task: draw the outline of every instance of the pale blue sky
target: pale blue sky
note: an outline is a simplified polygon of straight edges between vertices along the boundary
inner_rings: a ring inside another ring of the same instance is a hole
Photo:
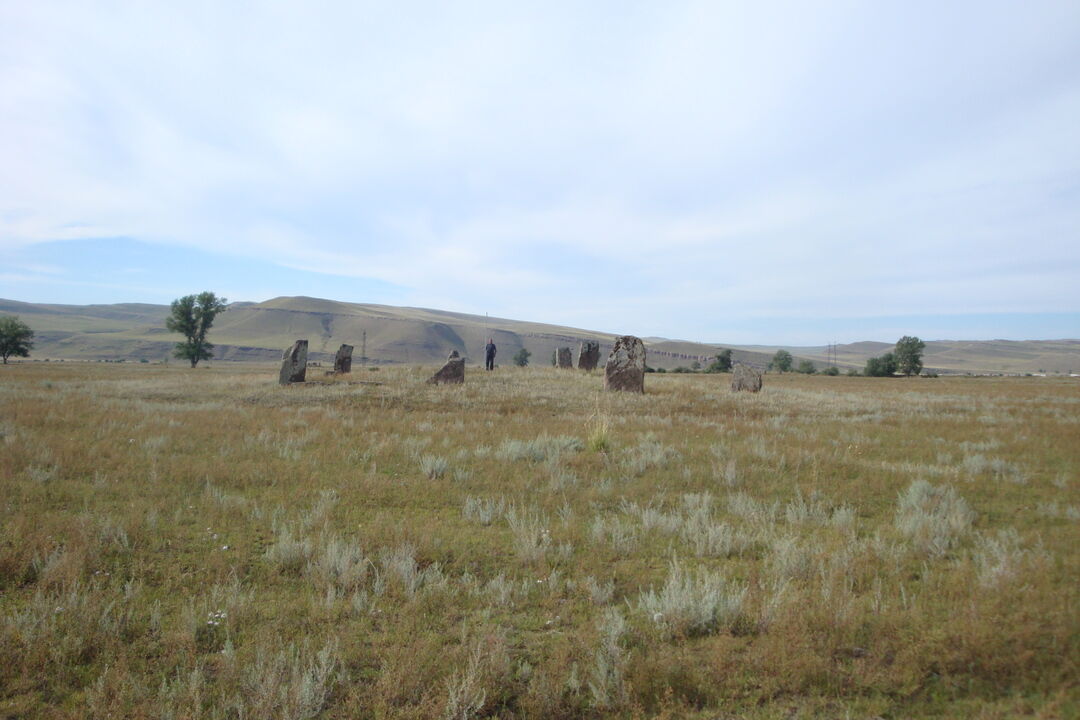
[[[359,302],[413,305],[655,336],[730,343],[820,344],[916,334],[928,339],[1080,337],[1080,10],[1078,2],[442,3],[0,2],[0,297],[37,302],[163,302],[207,288],[238,301],[302,294]]]

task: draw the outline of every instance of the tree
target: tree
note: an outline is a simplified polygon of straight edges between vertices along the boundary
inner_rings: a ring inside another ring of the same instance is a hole
[[[897,369],[897,363],[893,353],[886,353],[884,356],[868,359],[865,367],[864,374],[869,377],[888,377],[894,375]]]
[[[835,366],[831,366],[822,371],[822,375],[833,376],[838,376],[840,373],[839,368]]]
[[[0,354],[3,360],[3,364],[7,364],[9,357],[28,357],[33,345],[32,339],[34,335],[33,330],[16,316],[2,316],[0,320]]]
[[[813,362],[807,359],[800,360],[796,371],[803,374],[816,374],[816,368]]]
[[[904,336],[898,340],[895,347],[894,354],[899,370],[906,376],[917,375],[923,370],[922,355],[926,343],[914,336]]]
[[[522,347],[513,357],[512,360],[515,365],[519,367],[524,367],[528,366],[531,353],[526,348]]]
[[[772,367],[782,373],[791,370],[793,362],[793,356],[787,351],[782,349],[777,351],[773,357],[771,364]]]
[[[189,360],[193,369],[200,360],[212,358],[213,345],[206,340],[206,336],[216,316],[226,310],[226,298],[218,298],[213,292],[205,291],[197,295],[188,295],[173,301],[171,305],[171,315],[166,320],[166,326],[168,330],[182,334],[186,338],[184,342],[177,343],[174,352],[175,357]]]
[[[705,369],[706,373],[717,373],[730,372],[732,368],[732,350],[725,349],[715,356],[715,360]]]

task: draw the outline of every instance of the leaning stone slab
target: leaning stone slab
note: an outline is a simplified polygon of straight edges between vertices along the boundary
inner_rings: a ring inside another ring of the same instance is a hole
[[[735,363],[733,370],[733,375],[731,383],[731,391],[736,392],[742,391],[757,392],[761,390],[763,382],[761,371],[749,365],[741,363]]]
[[[346,374],[351,373],[352,354],[354,347],[343,343],[335,355],[334,374]]]
[[[610,391],[644,392],[645,360],[646,356],[644,344],[641,339],[634,336],[622,336],[617,338],[606,362],[604,388]]]
[[[465,361],[460,355],[457,350],[453,350],[449,355],[445,365],[427,381],[430,384],[460,384],[464,383],[465,368]]]
[[[557,367],[561,369],[572,369],[573,367],[571,349],[568,347],[562,347],[557,349]]]
[[[589,371],[594,370],[597,366],[599,361],[600,347],[598,342],[594,341],[584,341],[580,344],[578,356],[578,369]]]
[[[303,383],[306,379],[308,340],[298,340],[283,352],[281,369],[279,375],[279,383],[284,386],[293,383]]]

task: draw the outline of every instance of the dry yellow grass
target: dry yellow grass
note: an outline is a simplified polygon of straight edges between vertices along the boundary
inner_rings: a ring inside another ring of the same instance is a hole
[[[547,369],[469,371],[465,387],[428,387],[429,368],[386,368],[300,387],[278,388],[272,367],[224,365],[192,371],[173,367],[29,363],[4,368],[0,381],[0,706],[5,717],[342,718],[369,717],[956,717],[1076,717],[1080,619],[1076,581],[1080,574],[1080,382],[1054,379],[867,379],[769,375],[761,395],[730,394],[725,375],[648,376],[646,396],[603,394],[600,376]]]

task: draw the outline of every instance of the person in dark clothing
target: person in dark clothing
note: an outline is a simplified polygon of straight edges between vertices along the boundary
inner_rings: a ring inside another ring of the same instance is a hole
[[[489,337],[488,342],[485,348],[486,364],[486,370],[490,371],[494,369],[494,362],[496,354],[496,348],[492,338]]]

